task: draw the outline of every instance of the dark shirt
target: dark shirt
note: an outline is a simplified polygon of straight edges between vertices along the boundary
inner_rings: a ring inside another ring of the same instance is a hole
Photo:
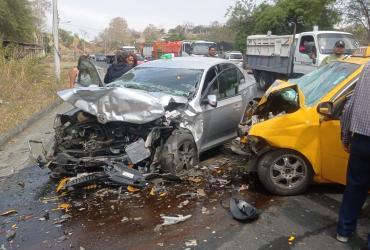
[[[114,64],[110,65],[104,78],[104,83],[108,83],[112,82],[123,75],[125,73],[131,69],[131,67],[124,63],[116,63],[118,64]]]

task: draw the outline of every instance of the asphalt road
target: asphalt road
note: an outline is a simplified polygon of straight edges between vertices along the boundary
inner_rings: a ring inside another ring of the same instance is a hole
[[[150,195],[151,188],[135,193],[114,189],[98,189],[94,188],[71,194],[59,194],[55,192],[56,184],[48,178],[48,170],[36,167],[27,160],[27,140],[31,138],[47,141],[52,137],[52,121],[56,112],[63,112],[69,109],[69,105],[63,104],[10,142],[0,147],[0,213],[11,210],[17,211],[6,216],[0,216],[0,249],[187,249],[358,249],[366,244],[366,237],[370,224],[370,209],[367,204],[359,221],[357,234],[349,244],[338,243],[334,238],[339,208],[343,187],[334,185],[312,186],[306,194],[292,197],[278,197],[269,195],[253,176],[243,174],[239,169],[246,164],[246,159],[231,153],[226,146],[213,150],[203,155],[195,176],[180,183],[158,183],[159,190]],[[245,224],[234,221],[227,209],[229,196],[237,196],[255,205],[261,212],[260,218],[254,222]],[[173,216],[180,214],[193,216],[182,223],[154,230],[161,223],[161,214]],[[58,209],[60,205],[72,206],[66,210]]]

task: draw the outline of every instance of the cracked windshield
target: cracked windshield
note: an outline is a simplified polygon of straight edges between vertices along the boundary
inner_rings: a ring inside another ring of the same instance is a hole
[[[150,92],[163,92],[169,94],[188,97],[193,94],[197,85],[202,75],[203,70],[181,69],[151,68],[136,68],[119,78],[114,82],[108,85],[112,87],[119,86],[125,87],[144,90]]]
[[[370,200],[368,196],[370,177],[370,83],[370,3],[366,0],[207,0],[197,1],[149,0],[127,1],[105,0],[0,0],[0,250],[27,249],[136,249],[210,249],[340,249],[370,249]]]

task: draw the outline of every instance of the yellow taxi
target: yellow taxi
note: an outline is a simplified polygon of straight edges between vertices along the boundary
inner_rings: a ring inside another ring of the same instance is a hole
[[[351,56],[324,66],[298,79],[294,79],[287,82],[278,80],[269,88],[253,111],[253,115],[249,116],[246,123],[250,126],[247,138],[248,147],[252,154],[250,164],[256,169],[260,180],[267,190],[277,195],[294,195],[304,192],[313,181],[320,183],[332,182],[345,184],[348,155],[344,150],[341,143],[340,118],[345,104],[352,94],[355,85],[364,66],[370,59],[370,47],[366,48],[360,48]]]

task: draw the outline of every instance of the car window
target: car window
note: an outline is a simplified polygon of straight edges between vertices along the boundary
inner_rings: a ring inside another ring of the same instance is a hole
[[[352,82],[351,86],[346,89],[344,93],[339,96],[334,102],[334,106],[333,119],[339,119],[343,112],[345,106],[347,102],[352,96],[354,90],[355,84],[356,86],[357,81],[353,83]]]
[[[207,73],[205,78],[204,83],[201,94],[202,94],[203,97],[204,92],[210,83],[216,76],[216,69],[217,68],[213,67],[209,69]]]
[[[242,82],[243,79],[245,83],[245,78],[243,73],[238,69],[237,68],[238,80],[239,83]]]
[[[216,95],[220,100],[232,97],[238,94],[238,84],[239,86],[237,70],[235,67],[230,67],[222,72],[218,77],[218,87],[217,91],[215,89],[216,86],[214,86],[213,91],[218,93]]]
[[[79,71],[78,78],[78,83],[83,86],[86,87],[92,85],[96,85],[100,86],[101,85],[101,81],[97,71],[91,62],[87,60],[82,60],[78,66]]]
[[[305,98],[305,105],[310,106],[314,105],[316,103],[329,92],[340,83],[360,67],[360,65],[351,63],[338,62],[334,62],[323,66],[300,78],[289,81],[297,84],[300,89],[303,93]]]

